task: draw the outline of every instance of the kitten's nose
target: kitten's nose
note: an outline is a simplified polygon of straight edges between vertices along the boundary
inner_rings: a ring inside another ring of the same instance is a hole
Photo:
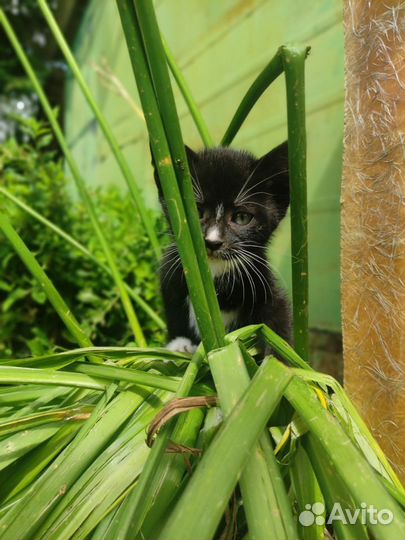
[[[207,238],[205,238],[205,241],[206,247],[212,251],[216,251],[217,250],[223,245],[223,241],[221,240],[210,240]]]
[[[207,249],[214,251],[218,250],[223,244],[223,239],[220,228],[216,225],[214,225],[209,227],[205,232],[205,242]]]

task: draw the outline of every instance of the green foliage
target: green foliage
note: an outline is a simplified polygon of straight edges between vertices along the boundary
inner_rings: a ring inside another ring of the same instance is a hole
[[[110,347],[126,342],[130,336],[111,277],[81,252],[72,251],[72,238],[54,236],[49,221],[46,228],[5,200],[1,212],[7,211],[19,235],[0,212],[0,226],[18,255],[4,242],[0,244],[1,286],[0,340],[5,343],[4,355],[12,353],[14,358],[0,361],[0,539],[55,539],[192,538],[275,538],[279,540],[329,537],[388,540],[405,537],[404,490],[377,444],[336,381],[312,370],[295,351],[265,325],[257,324],[223,336],[223,327],[215,319],[216,300],[213,287],[211,300],[201,265],[202,249],[198,248],[199,225],[195,211],[195,232],[191,233],[193,195],[185,190],[181,134],[173,129],[174,102],[163,88],[169,79],[162,71],[163,50],[155,50],[160,38],[151,1],[118,0],[132,56],[138,45],[139,67],[146,79],[144,108],[154,153],[169,165],[165,185],[166,199],[179,214],[173,212],[172,222],[185,269],[190,272],[190,293],[203,336],[212,335],[192,356],[149,347]],[[36,121],[24,121],[25,142],[21,146],[12,140],[0,150],[0,177],[8,190],[38,210],[40,214],[86,245],[97,260],[115,270],[115,258],[100,246],[88,218],[96,211],[125,282],[135,288],[152,308],[159,309],[154,256],[139,221],[125,196],[114,190],[92,193],[90,202],[83,184],[85,208],[69,194],[62,165],[53,151],[49,129]],[[335,500],[349,509],[364,507],[384,509],[393,515],[391,523],[336,524],[326,532],[324,521],[296,529],[297,514],[309,504],[322,503],[322,518],[331,513]],[[101,348],[86,344],[79,349],[48,353],[55,345],[69,345],[70,338],[47,302],[45,292],[70,330],[74,333],[64,302],[51,282],[64,296],[88,336]],[[82,181],[46,98],[43,103],[80,188]],[[217,392],[222,415],[205,420],[200,398]],[[139,311],[149,345],[161,341],[162,333]],[[286,364],[269,357],[258,367],[252,357],[265,342]],[[152,422],[160,427],[151,450],[145,444],[145,433]],[[17,41],[0,8],[0,18],[16,46]],[[41,290],[20,262],[20,258],[43,286]],[[286,85],[293,88],[298,76],[293,72]],[[303,128],[302,107],[297,111],[298,127]],[[152,216],[157,232],[161,231],[162,221]],[[31,358],[16,358],[31,348]],[[301,158],[306,157],[302,139]],[[298,59],[291,56],[292,69]],[[174,421],[178,412],[187,412]]]
[[[87,335],[98,345],[125,345],[132,337],[110,276],[67,244],[65,240],[3,198],[2,208],[6,208],[16,229],[41,263],[58,290],[63,292],[64,298],[80,322]],[[106,262],[85,210],[69,191],[62,163],[52,148],[53,138],[48,127],[35,119],[19,120],[27,142],[19,144],[13,138],[0,148],[0,169],[1,185],[86,246],[102,262]],[[37,281],[29,274],[9,243],[1,241],[0,249],[0,355],[4,357],[44,353],[56,345],[65,346],[72,341],[54,310],[47,301],[44,293]],[[111,187],[107,190],[91,193],[101,221],[107,224],[108,241],[118,255],[120,270],[126,282],[156,311],[161,311],[155,257],[138,216],[134,212],[128,196]],[[163,331],[139,309],[140,322],[150,344],[162,344],[164,339]],[[151,216],[158,230],[162,233],[164,226],[162,218],[157,213]]]

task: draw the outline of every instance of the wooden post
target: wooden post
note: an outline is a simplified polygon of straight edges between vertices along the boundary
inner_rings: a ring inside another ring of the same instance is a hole
[[[400,479],[405,480],[405,181],[405,10],[403,0],[345,0],[346,90],[345,113],[345,138],[342,198],[342,269],[344,368],[346,389],[399,474]]]

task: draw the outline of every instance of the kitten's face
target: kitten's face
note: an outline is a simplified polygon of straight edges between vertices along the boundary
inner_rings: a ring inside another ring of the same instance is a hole
[[[229,260],[242,256],[243,252],[253,252],[265,246],[288,208],[289,198],[288,166],[287,145],[283,144],[262,158],[257,160],[249,153],[237,151],[227,148],[220,148],[205,150],[197,154],[188,149],[187,151],[200,220],[209,258]]]
[[[224,148],[207,149],[198,153],[186,148],[200,220],[209,258],[212,264],[240,259],[244,252],[254,253],[263,249],[286,212],[289,204],[288,155],[287,143],[284,143],[259,159],[247,152]],[[161,200],[163,202],[159,179],[155,173]]]

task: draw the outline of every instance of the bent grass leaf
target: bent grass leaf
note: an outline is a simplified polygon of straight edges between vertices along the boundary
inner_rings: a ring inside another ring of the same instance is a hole
[[[192,538],[202,540],[212,537],[244,467],[254,446],[265,426],[268,419],[280,400],[283,392],[290,381],[292,374],[275,359],[264,363],[259,369],[246,391],[226,419],[204,455],[166,523],[159,538],[162,540],[175,538],[179,540]],[[195,501],[204,501],[204,512],[195,512]],[[272,387],[272,392],[267,391]]]
[[[40,426],[32,428],[28,431],[17,432],[5,438],[0,441],[0,471],[4,469],[37,446],[54,435],[62,426],[62,421],[49,426]]]
[[[191,355],[170,351],[168,349],[150,348],[126,347],[84,347],[86,348],[74,349],[67,351],[39,356],[16,359],[12,359],[0,360],[1,365],[9,364],[15,366],[38,367],[43,364],[45,367],[48,362],[73,362],[88,355],[99,356],[100,358],[119,361],[128,358],[132,359],[138,357],[142,359],[148,358],[162,360],[189,360]]]
[[[136,487],[121,506],[126,509],[119,512],[120,520],[113,526],[117,538],[131,538],[136,536],[148,518],[148,512],[161,514],[165,511],[167,506],[176,494],[179,483],[184,473],[185,463],[176,456],[165,456],[165,451],[171,438],[175,438],[176,443],[194,447],[194,442],[197,438],[197,432],[202,422],[202,418],[198,410],[179,418],[175,426],[171,423],[163,428],[157,436]],[[176,393],[176,397],[186,397],[190,391],[205,357],[199,347],[195,353],[183,376]],[[152,527],[157,526],[152,518]],[[152,507],[156,502],[156,508]]]
[[[35,414],[18,419],[0,422],[0,437],[5,435],[39,426],[45,424],[50,424],[53,422],[60,422],[81,421],[85,420],[89,417],[93,407],[85,406],[87,407],[79,407],[59,409],[54,409],[48,412],[44,412]]]
[[[75,422],[63,426],[51,437],[37,447],[22,459],[18,460],[10,469],[5,469],[0,478],[0,500],[5,502],[10,501],[15,501],[18,494],[32,483],[39,475],[46,466],[58,455],[59,455],[77,433],[81,426],[81,422]]]
[[[290,509],[287,503],[287,494],[283,485],[280,471],[273,455],[273,451],[270,445],[268,433],[263,433],[259,441],[251,451],[249,459],[240,478],[240,484],[244,508],[248,524],[249,534],[254,538],[291,538],[297,535]],[[245,363],[248,354],[240,351],[236,343],[232,343],[226,347],[208,354],[208,358],[212,374],[218,391],[221,407],[225,415],[229,414],[248,386],[250,379]],[[283,517],[274,519],[275,515]],[[266,361],[272,362],[272,358]]]
[[[141,471],[149,451],[145,441],[145,430],[156,414],[172,395],[167,392],[158,391],[151,395],[143,394],[144,400],[132,416],[128,424],[87,469],[75,483],[66,495],[52,512],[43,526],[37,533],[37,538],[64,540],[71,537],[77,539],[86,537],[112,507],[117,499],[135,482]]]
[[[145,397],[129,392],[122,392],[107,405],[96,408],[92,417],[88,420],[71,445],[57,457],[53,463],[33,485],[26,491],[24,495],[0,521],[0,539],[12,538],[24,539],[34,537],[39,528],[56,505],[65,495],[77,479],[85,470],[122,425],[139,406]]]
[[[405,537],[405,519],[399,505],[387,492],[370,465],[357,447],[351,440],[337,420],[329,411],[322,406],[315,392],[302,380],[295,376],[286,389],[285,395],[288,400],[307,424],[308,428],[322,447],[334,466],[338,475],[359,509],[362,503],[378,509],[386,509],[392,512],[394,519],[389,523],[383,524],[379,522],[367,524],[375,537],[383,540]]]

